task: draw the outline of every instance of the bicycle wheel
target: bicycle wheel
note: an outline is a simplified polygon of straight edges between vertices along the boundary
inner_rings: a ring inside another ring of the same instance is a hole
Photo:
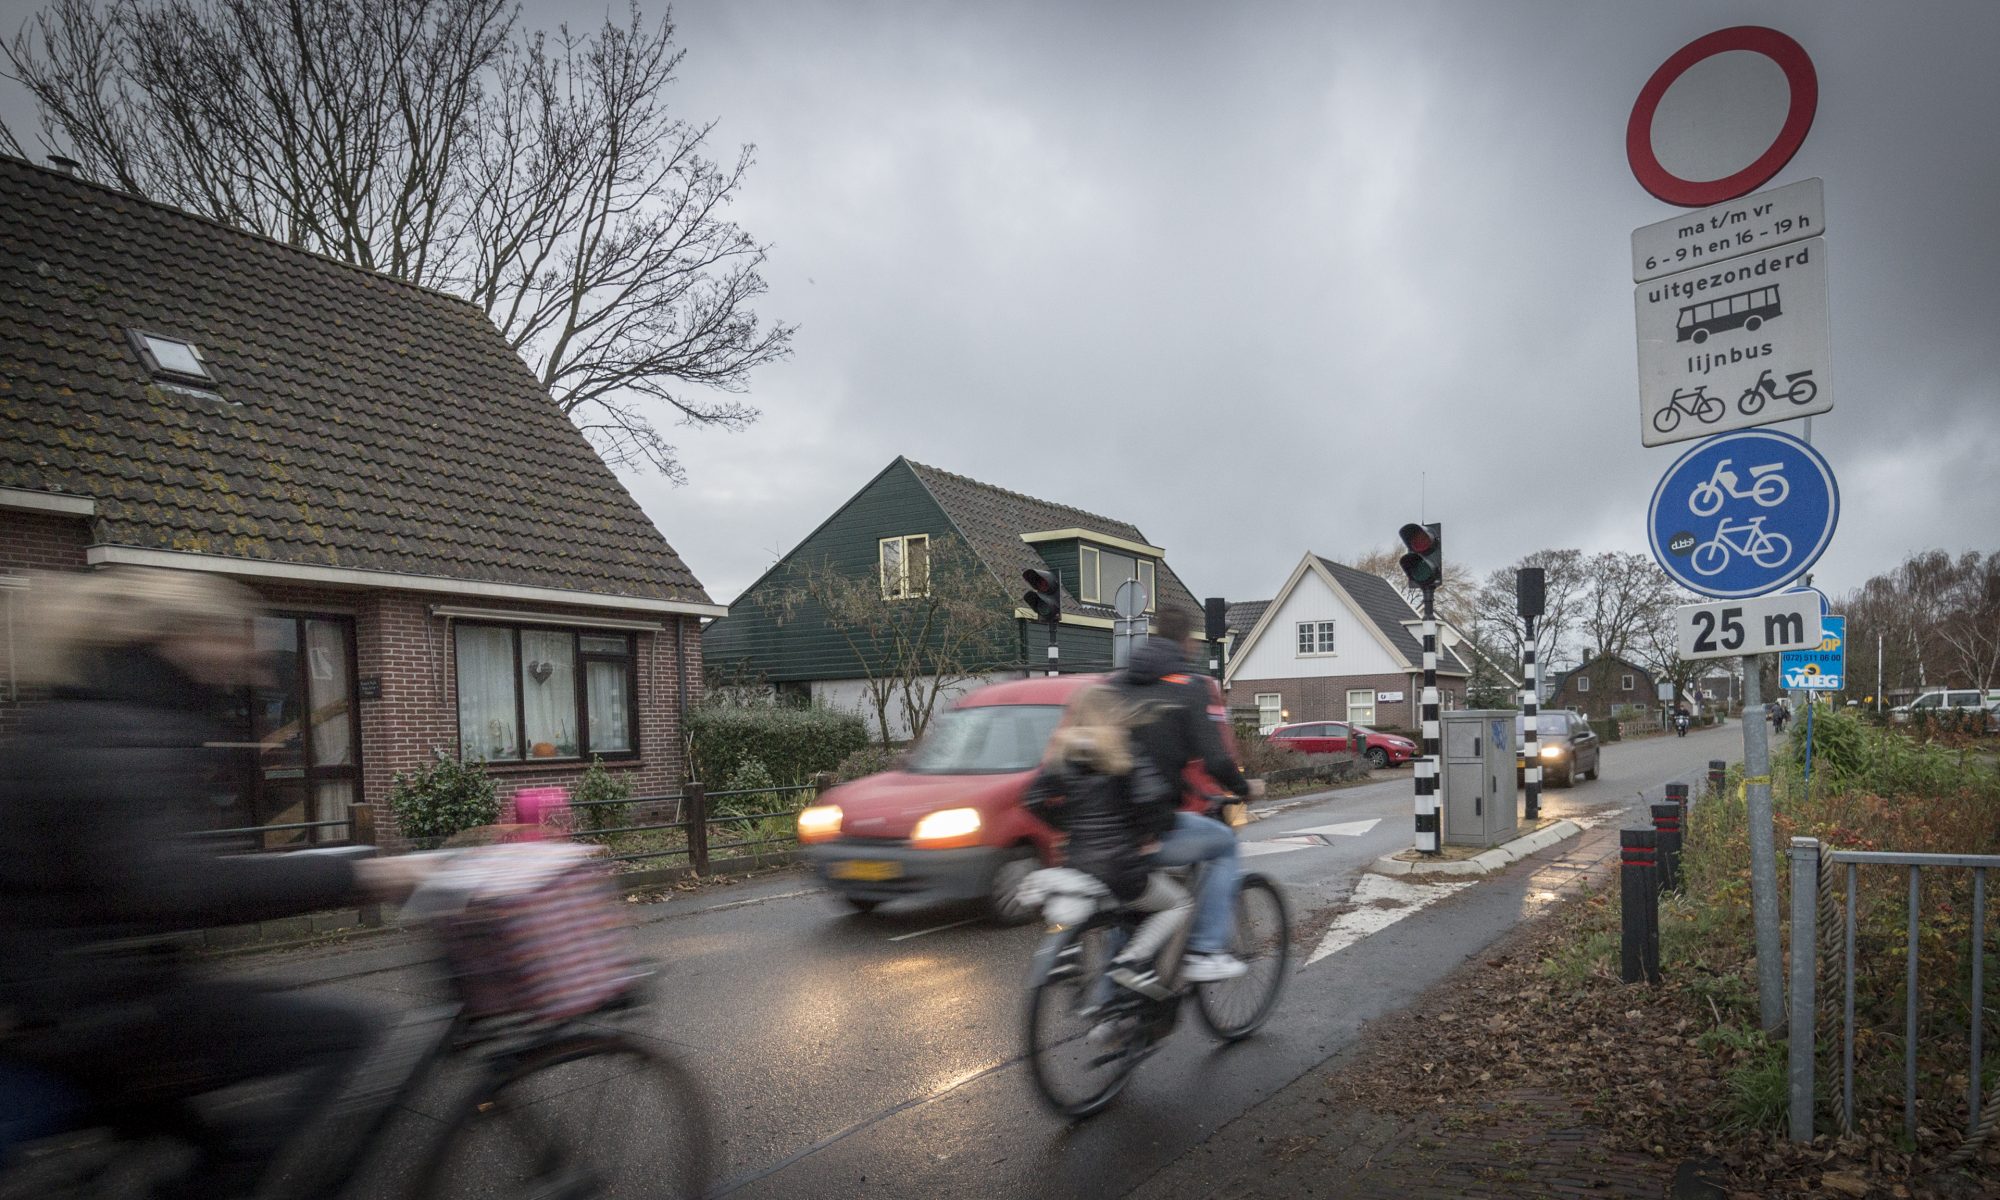
[[[1789,538],[1779,533],[1773,533],[1766,536],[1762,542],[1757,545],[1755,553],[1751,554],[1752,560],[1761,566],[1768,568],[1779,567],[1791,557],[1792,545]]]
[[[1047,977],[1029,994],[1026,1017],[1027,1057],[1035,1087],[1046,1104],[1065,1117],[1082,1118],[1102,1110],[1123,1087],[1138,1059],[1136,1022],[1120,1021],[1114,1011],[1129,993],[1120,994],[1102,978],[1111,956],[1106,944],[1108,926],[1092,924],[1064,935],[1067,939]],[[1091,1037],[1102,1022],[1111,1036]]]
[[[1739,398],[1738,406],[1743,415],[1754,415],[1760,411],[1764,405],[1766,397],[1762,388],[1753,385],[1745,390]]]
[[[1671,400],[1668,405],[1656,412],[1653,418],[1653,424],[1657,431],[1664,434],[1672,432],[1678,425],[1680,418],[1680,410]]]
[[[1705,424],[1712,424],[1726,414],[1727,404],[1722,398],[1704,395],[1695,406],[1694,415]]]
[[[1816,398],[1817,390],[1816,382],[1808,378],[1800,380],[1789,389],[1787,395],[1789,399],[1794,405],[1801,406],[1809,404]]]
[[[1274,1009],[1287,979],[1291,954],[1291,929],[1284,897],[1267,877],[1251,872],[1242,876],[1236,903],[1236,923],[1229,949],[1250,968],[1245,975],[1229,980],[1200,984],[1196,986],[1197,1007],[1204,1023],[1215,1036],[1231,1041],[1243,1039],[1261,1027]]]
[[[682,1065],[636,1039],[613,1032],[566,1037],[518,1055],[467,1094],[418,1177],[414,1194],[432,1199],[579,1200],[586,1197],[699,1197],[709,1187],[711,1132],[707,1106],[698,1084]]]
[[[1724,569],[1731,560],[1731,551],[1726,545],[1719,538],[1699,545],[1693,553],[1690,561],[1693,570],[1698,574],[1704,576],[1714,575]]]

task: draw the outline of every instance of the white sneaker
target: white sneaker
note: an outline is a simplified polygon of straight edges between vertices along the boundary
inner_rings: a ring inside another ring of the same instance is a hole
[[[1249,967],[1234,956],[1225,952],[1195,953],[1187,955],[1183,961],[1179,978],[1185,982],[1200,983],[1221,981],[1239,977],[1247,973]]]

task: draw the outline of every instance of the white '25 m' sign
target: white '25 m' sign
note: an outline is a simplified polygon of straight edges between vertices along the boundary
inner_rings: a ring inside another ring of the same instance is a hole
[[[1809,592],[1681,606],[1674,611],[1678,654],[1684,660],[1726,657],[1816,647],[1822,636],[1818,596]]]

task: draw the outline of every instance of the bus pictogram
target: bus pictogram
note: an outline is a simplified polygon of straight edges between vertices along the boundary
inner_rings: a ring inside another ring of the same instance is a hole
[[[1682,307],[1677,318],[1677,341],[1692,341],[1697,344],[1703,344],[1711,333],[1740,328],[1753,332],[1760,328],[1764,321],[1782,314],[1778,284],[1772,284],[1727,296]]]

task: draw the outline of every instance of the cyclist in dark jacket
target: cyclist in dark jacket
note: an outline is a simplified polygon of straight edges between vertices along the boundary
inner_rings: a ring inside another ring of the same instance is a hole
[[[1158,982],[1150,962],[1188,918],[1191,906],[1187,890],[1170,876],[1153,870],[1151,858],[1161,838],[1175,827],[1179,789],[1131,752],[1129,726],[1133,711],[1110,687],[1092,687],[1071,701],[1063,725],[1052,735],[1042,768],[1028,789],[1026,807],[1066,835],[1065,864],[1099,879],[1121,904],[1150,915],[1113,963],[1110,977],[1128,987],[1147,992]]]
[[[1238,768],[1209,713],[1208,684],[1187,665],[1192,619],[1180,609],[1164,609],[1156,618],[1152,636],[1134,652],[1129,666],[1113,678],[1113,687],[1137,709],[1132,734],[1134,753],[1166,778],[1179,781],[1189,763],[1200,762],[1214,780],[1239,797],[1250,797],[1255,789]],[[1207,862],[1181,977],[1188,982],[1208,982],[1237,977],[1248,969],[1228,949],[1240,870],[1235,832],[1214,819],[1182,810],[1153,861],[1162,866]]]
[[[228,736],[211,723],[222,685],[250,666],[253,596],[219,580],[186,572],[115,569],[37,585],[42,604],[24,639],[40,660],[29,677],[53,689],[0,752],[0,966],[0,1073],[22,1088],[24,1067],[61,1081],[104,1109],[150,1111],[241,1081],[304,1072],[286,1102],[244,1117],[180,1185],[188,1195],[223,1196],[247,1193],[282,1140],[299,1133],[376,1038],[376,1018],[347,1004],[198,976],[155,938],[179,930],[261,920],[400,895],[415,876],[407,860],[346,861],[319,855],[220,855],[189,836],[214,823],[202,810],[226,751],[208,748]],[[32,1109],[0,1110],[0,1142],[38,1134]]]

